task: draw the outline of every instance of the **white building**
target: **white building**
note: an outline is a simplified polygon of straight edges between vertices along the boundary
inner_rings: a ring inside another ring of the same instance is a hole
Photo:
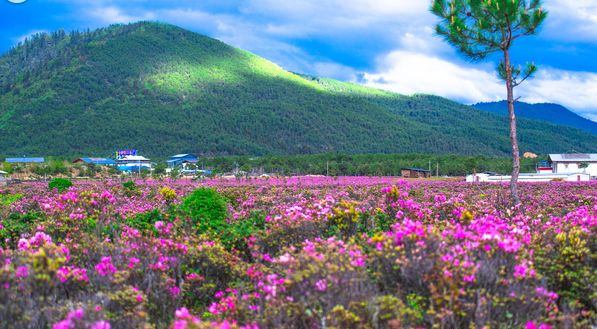
[[[589,174],[583,173],[558,173],[560,174],[552,173],[520,173],[518,181],[521,182],[539,182],[562,181],[574,182],[581,181],[589,181],[590,178]],[[509,182],[512,177],[508,175],[497,175],[486,173],[479,173],[466,176],[466,182]]]
[[[136,155],[128,155],[120,157],[116,160],[116,167],[119,171],[130,172],[139,172],[142,170],[149,170],[152,168],[152,164],[150,160],[142,156]]]
[[[6,179],[5,177],[8,173],[4,171],[0,170],[0,186],[2,186],[6,185]]]
[[[586,173],[593,179],[597,179],[597,154],[549,154],[549,163],[551,164],[552,172],[555,174],[563,174]],[[580,168],[584,166],[586,168]]]

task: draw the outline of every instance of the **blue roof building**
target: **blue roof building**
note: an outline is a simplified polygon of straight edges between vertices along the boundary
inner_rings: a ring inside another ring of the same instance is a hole
[[[166,161],[168,165],[168,167],[173,167],[182,166],[183,164],[190,163],[196,163],[198,162],[198,158],[196,155],[192,154],[178,154],[173,156],[168,160]]]
[[[100,165],[115,165],[116,161],[113,160],[108,158],[91,158],[87,157],[85,158],[79,158],[73,161],[73,163],[82,163]]]
[[[36,157],[28,158],[22,157],[24,158],[7,158],[6,157],[5,162],[10,163],[44,163],[45,161],[46,160],[42,157]]]

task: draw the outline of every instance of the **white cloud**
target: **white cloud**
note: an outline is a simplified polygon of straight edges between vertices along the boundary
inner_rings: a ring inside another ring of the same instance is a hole
[[[332,62],[318,62],[312,65],[317,76],[326,77],[343,81],[353,82],[357,82],[357,71],[350,67],[342,65]]]
[[[588,119],[593,121],[596,122],[597,122],[597,114],[593,113],[584,113],[580,112],[582,113],[578,113]]]
[[[323,21],[321,17],[327,17],[333,20],[338,17],[342,17],[349,18],[356,22],[366,19],[380,20],[391,17],[396,20],[408,15],[412,18],[426,12],[429,6],[429,2],[423,1],[401,0],[378,0],[374,1],[366,0],[302,0],[290,1],[268,0],[248,0],[241,6],[243,13],[259,14],[269,16],[281,17],[287,20],[305,20],[310,21],[314,20]]]
[[[405,94],[424,93],[433,94],[469,102],[473,102],[481,100],[498,100],[503,98],[504,90],[496,76],[485,69],[460,65],[433,55],[428,55],[416,52],[398,50],[392,52],[378,60],[378,67],[377,72],[364,74],[363,79],[366,85]]]
[[[581,41],[592,42],[597,41],[597,1],[593,0],[552,0],[545,2],[545,8],[549,11],[549,15],[545,23],[545,33],[551,36],[564,40],[568,42],[573,41]]]
[[[375,1],[363,0],[304,0],[290,1],[268,0],[247,0],[239,7],[244,17],[256,17],[263,23],[266,28],[263,32],[282,37],[305,38],[314,36],[320,38],[324,37],[333,38],[366,34],[378,37],[391,39],[392,35],[412,29],[416,26],[420,27],[431,22],[433,17],[428,10],[429,3],[425,1],[401,0],[379,0]]]
[[[151,12],[145,12],[138,15],[131,15],[126,13],[121,9],[115,6],[108,6],[106,7],[92,7],[88,9],[88,16],[92,19],[107,24],[124,23],[128,23],[143,20],[152,20],[156,18],[155,14]]]
[[[433,94],[469,103],[501,100],[507,98],[503,82],[497,78],[491,64],[473,65],[451,61],[432,55],[406,51],[398,50],[381,57],[377,62],[378,66],[375,72],[363,74],[363,83],[369,86],[388,90],[404,94],[424,93]],[[547,102],[560,104],[574,110],[585,117],[595,120],[597,116],[597,73],[567,71],[546,67],[541,69],[535,77],[525,82],[515,90],[515,96],[521,96],[522,101],[533,103]]]
[[[579,114],[594,118],[597,117],[597,74],[588,72],[577,72],[567,71],[550,68],[547,68],[538,72],[537,76],[527,84],[521,86],[521,94],[525,95],[525,100],[532,102],[548,102],[557,103],[576,110]]]

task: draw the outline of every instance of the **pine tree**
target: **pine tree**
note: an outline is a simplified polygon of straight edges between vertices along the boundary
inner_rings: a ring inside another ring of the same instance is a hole
[[[527,63],[525,69],[513,66],[510,54],[510,50],[515,40],[524,36],[536,34],[538,29],[547,17],[547,13],[542,7],[542,1],[538,0],[524,1],[526,0],[434,0],[430,10],[442,20],[436,25],[436,33],[443,37],[460,52],[474,61],[485,59],[489,54],[502,52],[503,58],[497,69],[500,76],[505,82],[507,91],[508,109],[510,128],[510,140],[512,147],[512,174],[510,185],[512,203],[516,205],[520,202],[517,183],[520,170],[520,157],[517,136],[513,89],[536,72],[537,68],[533,63]]]

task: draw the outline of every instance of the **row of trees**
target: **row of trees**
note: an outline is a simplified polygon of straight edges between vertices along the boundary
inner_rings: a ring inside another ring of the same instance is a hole
[[[263,174],[286,175],[324,175],[337,176],[348,175],[371,176],[400,176],[400,169],[415,167],[427,169],[431,169],[434,175],[460,176],[476,172],[493,171],[491,172],[506,173],[512,169],[508,158],[504,157],[442,155],[400,154],[362,154],[358,155],[338,154],[317,154],[315,155],[283,156],[267,156],[261,157],[241,156],[202,157],[195,169],[207,169],[216,174],[222,174],[259,175]],[[17,173],[30,172],[40,176],[54,176],[58,175],[94,177],[98,174],[104,174],[113,175],[119,173],[114,169],[108,169],[90,164],[73,164],[64,159],[54,158],[45,164],[21,165],[16,165],[8,163],[1,163],[0,168],[9,173]],[[142,172],[143,175],[166,176],[167,172],[164,159],[157,160],[153,172]],[[534,171],[536,159],[524,159],[522,166],[524,171]],[[167,174],[174,179],[182,175],[178,169]]]

